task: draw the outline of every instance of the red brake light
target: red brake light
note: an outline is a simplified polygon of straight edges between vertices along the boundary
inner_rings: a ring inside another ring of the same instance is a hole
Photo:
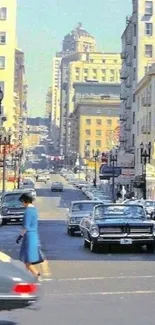
[[[18,294],[32,294],[36,293],[36,292],[38,288],[36,284],[27,284],[22,283],[15,285],[13,288],[13,292],[17,293]]]

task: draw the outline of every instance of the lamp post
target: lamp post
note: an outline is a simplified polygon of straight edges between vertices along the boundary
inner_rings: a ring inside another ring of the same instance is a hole
[[[94,181],[94,185],[96,188],[97,184],[97,160],[100,152],[99,151],[99,150],[94,151],[96,150],[94,150],[92,151],[95,164],[94,169],[94,175],[95,173]]]
[[[115,201],[115,162],[117,165],[117,151],[115,151],[115,154],[112,150],[110,153],[110,166],[112,162],[112,199],[114,203]]]
[[[140,145],[140,155],[142,167],[143,183],[143,199],[145,200],[147,195],[146,180],[146,167],[147,163],[150,163],[151,155],[151,142],[148,143],[148,145],[144,146],[143,141]]]
[[[18,153],[18,160],[19,164],[18,177],[18,190],[20,187],[21,173],[21,167],[23,154],[23,150],[21,149]]]
[[[87,160],[90,154],[90,146],[86,144],[85,147],[85,152],[84,152],[86,164],[85,162],[85,168],[86,178],[86,182],[88,179],[88,167]]]
[[[0,132],[0,147],[3,147],[3,151],[2,149],[3,155],[3,176],[2,180],[3,182],[2,189],[3,193],[5,192],[5,188],[6,188],[5,184],[6,180],[6,159],[7,151],[7,147],[10,146],[11,142],[11,138],[12,132],[10,128],[9,129],[7,132],[4,127],[1,127]]]

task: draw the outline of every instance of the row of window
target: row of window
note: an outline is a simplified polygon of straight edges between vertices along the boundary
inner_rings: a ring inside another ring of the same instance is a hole
[[[151,44],[146,44],[148,45],[143,45],[145,46],[144,50],[145,54],[145,57],[152,58],[153,56],[153,45]],[[138,47],[134,46],[134,58],[138,57],[137,56],[137,48]]]
[[[100,140],[96,140],[96,147],[101,148],[102,144],[102,141]],[[85,147],[88,147],[86,146],[91,147],[91,141],[90,140],[86,140],[85,143]],[[107,142],[107,146],[108,144],[110,142]]]
[[[104,74],[104,75],[109,71],[111,75],[115,75],[115,72],[119,72],[114,69],[101,69],[102,74]],[[78,74],[80,73],[80,68],[75,68],[75,73]],[[98,74],[96,73],[100,70],[96,69],[92,69],[92,71],[94,74]],[[87,69],[82,70],[84,71],[84,74],[88,74],[89,70]]]
[[[107,119],[106,122],[108,126],[111,126],[112,124],[112,119]],[[100,119],[96,119],[96,124],[98,125],[102,125],[102,120]],[[86,119],[86,125],[91,125],[92,120],[90,119]],[[119,123],[119,118],[117,121],[118,125]],[[94,123],[94,120],[93,121]]]
[[[115,59],[113,62],[110,63],[118,64],[118,60]],[[94,63],[95,63],[96,60],[92,59],[90,59],[89,62]],[[104,58],[102,61],[103,64],[106,64],[106,60]],[[108,59],[108,61],[109,61],[109,60]]]

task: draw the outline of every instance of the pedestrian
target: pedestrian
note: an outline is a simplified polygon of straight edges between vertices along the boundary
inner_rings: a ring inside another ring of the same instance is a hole
[[[20,200],[26,208],[23,220],[23,225],[22,230],[16,241],[18,245],[22,239],[22,242],[20,252],[20,259],[25,265],[28,271],[29,271],[35,276],[39,278],[40,274],[37,269],[36,270],[35,264],[39,264],[43,262],[44,260],[42,255],[41,257],[41,252],[39,248],[39,244],[38,225],[38,215],[36,207],[33,204],[33,197],[29,194],[25,193],[21,195]]]

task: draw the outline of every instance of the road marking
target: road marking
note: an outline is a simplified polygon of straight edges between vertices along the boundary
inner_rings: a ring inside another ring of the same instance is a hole
[[[155,294],[155,290],[149,290],[145,291],[141,290],[142,291],[125,291],[107,292],[95,292],[77,293],[46,293],[45,296],[62,297],[60,296],[64,297],[71,296],[71,297],[80,296],[111,296],[116,295],[120,296],[127,295],[144,295]]]
[[[66,282],[83,281],[90,281],[111,280],[115,280],[132,279],[150,279],[155,278],[155,275],[143,275],[137,276],[139,275],[134,275],[132,276],[113,276],[105,277],[107,276],[103,277],[95,277],[79,278],[69,278],[53,279],[54,281],[61,282]]]

